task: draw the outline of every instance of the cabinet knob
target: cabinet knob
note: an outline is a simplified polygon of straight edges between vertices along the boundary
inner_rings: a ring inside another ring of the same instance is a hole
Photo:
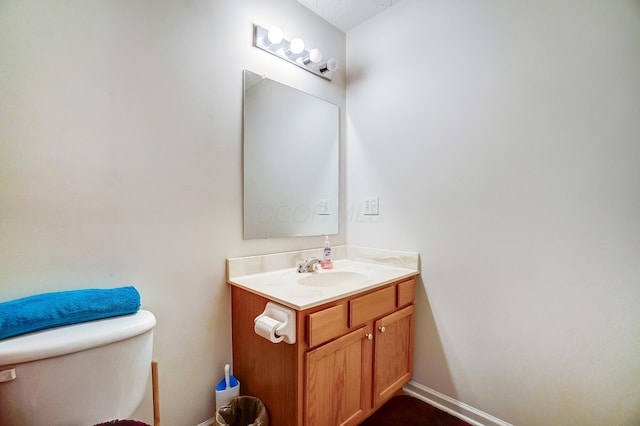
[[[380,326],[379,329],[380,332],[383,333],[384,333],[386,329],[385,328],[384,326]]]
[[[373,335],[372,333],[368,333],[365,335],[368,340],[372,340],[373,339]]]

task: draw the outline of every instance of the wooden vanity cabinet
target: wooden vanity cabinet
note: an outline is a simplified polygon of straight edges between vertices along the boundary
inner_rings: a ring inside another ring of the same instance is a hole
[[[268,299],[237,287],[232,287],[233,354],[234,374],[241,381],[241,394],[258,396],[264,403],[270,416],[270,424],[278,426],[318,426],[357,425],[401,388],[412,376],[413,358],[415,279],[410,278],[306,310],[297,311],[297,335],[295,344],[274,344],[253,333],[253,319],[261,313]]]

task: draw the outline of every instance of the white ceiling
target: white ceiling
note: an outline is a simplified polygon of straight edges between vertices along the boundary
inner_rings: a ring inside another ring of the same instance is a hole
[[[296,0],[341,30],[346,32],[402,0]]]

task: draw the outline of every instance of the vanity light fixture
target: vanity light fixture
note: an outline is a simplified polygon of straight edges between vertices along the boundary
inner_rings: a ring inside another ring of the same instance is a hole
[[[298,37],[288,40],[284,37],[283,30],[276,26],[267,29],[258,25],[254,25],[254,46],[300,67],[327,80],[332,80],[332,74],[339,68],[339,62],[335,59],[323,60],[322,52],[317,47],[306,51],[304,41]]]

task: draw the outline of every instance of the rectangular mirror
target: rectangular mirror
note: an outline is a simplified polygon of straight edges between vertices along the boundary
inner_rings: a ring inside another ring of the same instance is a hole
[[[338,234],[339,164],[339,107],[316,97],[249,71],[244,70],[244,239],[324,235]]]

